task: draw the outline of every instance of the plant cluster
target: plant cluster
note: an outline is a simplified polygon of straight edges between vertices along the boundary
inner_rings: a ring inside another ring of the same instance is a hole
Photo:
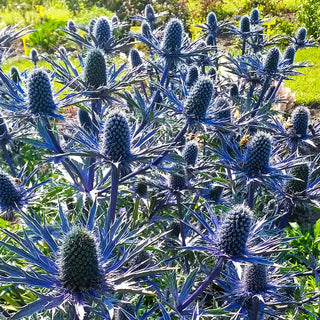
[[[238,26],[218,19],[213,11],[208,14],[205,23],[198,26],[204,31],[198,39],[191,41],[181,20],[173,18],[157,29],[158,15],[150,4],[146,6],[143,14],[132,16],[133,20],[141,22],[141,32],[120,37],[117,31],[125,27],[115,14],[112,19],[103,16],[92,19],[88,25],[79,25],[70,19],[62,31],[77,47],[77,63],[66,48],[60,47],[55,56],[39,55],[35,49],[30,52],[33,70],[21,72],[13,65],[8,75],[0,69],[0,144],[2,152],[0,179],[1,238],[0,281],[1,317],[13,319],[125,319],[134,320],[155,319],[176,320],[217,318],[228,319],[318,319],[320,290],[302,289],[297,279],[311,279],[319,286],[319,248],[312,238],[312,250],[305,253],[303,264],[296,263],[291,247],[292,241],[298,241],[297,232],[287,228],[288,223],[306,221],[319,234],[319,149],[320,124],[312,119],[306,106],[298,106],[286,119],[271,107],[282,99],[279,90],[281,83],[298,75],[307,64],[294,62],[297,50],[316,45],[308,36],[306,28],[300,28],[293,37],[285,38],[291,43],[282,53],[276,45],[282,36],[266,37],[262,19],[257,8],[242,17]],[[228,31],[241,40],[241,54],[233,55],[220,49],[217,34]],[[133,37],[144,45],[144,53],[132,47],[126,62],[120,60]],[[38,150],[42,158],[27,161],[25,147]],[[52,67],[46,69],[37,65],[42,58]],[[14,29],[4,30],[14,36]]]

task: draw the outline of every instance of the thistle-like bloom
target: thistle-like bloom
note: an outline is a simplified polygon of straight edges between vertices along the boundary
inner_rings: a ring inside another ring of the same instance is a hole
[[[295,179],[289,180],[287,181],[285,185],[285,192],[293,194],[297,194],[305,195],[306,193],[307,188],[309,184],[309,168],[308,164],[303,164],[298,166],[294,167],[290,170],[290,175]]]
[[[92,119],[87,111],[80,108],[79,107],[78,114],[78,119],[81,126],[85,131],[89,133],[92,131],[93,127]]]
[[[223,98],[219,98],[216,103],[216,107],[218,111],[216,116],[218,120],[221,120],[225,122],[231,122],[231,110],[230,105],[227,99]]]
[[[68,19],[67,26],[68,30],[75,33],[76,31],[77,33],[77,28],[74,21],[71,19],[69,21]]]
[[[34,115],[52,115],[56,109],[56,105],[53,99],[53,96],[51,82],[49,78],[48,74],[43,68],[39,68],[31,71],[28,77],[27,90],[28,88],[28,105],[30,112]]]
[[[311,39],[307,39],[307,29],[304,27],[300,27],[297,32],[295,36],[291,37],[287,37],[293,44],[294,45],[296,50],[306,47],[312,47],[317,46],[315,40]]]
[[[11,68],[10,66],[10,71],[9,73],[12,80],[16,83],[20,82],[21,81],[20,77],[20,73],[18,67],[14,66],[12,66]]]
[[[172,171],[169,175],[168,180],[168,187],[174,191],[181,190],[185,189],[187,185],[186,174],[185,168],[181,165],[176,165],[171,168],[171,172]]]
[[[7,145],[11,139],[11,135],[8,130],[7,126],[3,118],[0,115],[0,144],[3,146]]]
[[[293,45],[291,45],[287,47],[283,55],[283,59],[284,61],[287,60],[288,64],[292,65],[294,62],[296,50]]]
[[[244,33],[242,34],[250,33],[250,20],[249,16],[245,15],[246,16],[242,16],[240,22],[240,27],[239,25],[240,32]]]
[[[36,67],[36,65],[39,60],[39,56],[38,51],[34,48],[32,48],[30,52],[30,59],[33,63]]]
[[[197,121],[205,120],[207,111],[211,101],[214,92],[213,88],[213,84],[210,78],[204,77],[198,80],[191,91],[190,95],[187,99],[184,109],[185,114],[189,118],[195,119]]]
[[[94,27],[94,31],[93,34],[97,42],[97,45],[99,49],[106,50],[108,49],[110,44],[110,40],[112,36],[112,29],[108,18],[106,17],[100,17],[96,22]]]
[[[145,18],[148,22],[150,26],[154,26],[152,25],[156,22],[156,18],[154,10],[151,4],[147,4],[145,7],[144,14],[145,12]]]
[[[272,47],[268,52],[264,62],[263,69],[267,74],[272,74],[277,73],[280,59],[280,50],[276,47]]]
[[[137,68],[143,64],[142,59],[141,59],[139,51],[135,49],[131,49],[129,54],[130,60],[131,68]]]
[[[260,19],[260,15],[259,10],[258,8],[254,8],[254,10],[253,8],[250,14],[250,24],[254,26],[259,25]]]
[[[183,37],[183,27],[182,22],[178,19],[173,18],[169,20],[164,31],[164,34],[162,42],[162,50],[163,50],[169,55],[173,55],[180,51],[182,45]]]
[[[302,107],[298,107],[293,111],[291,121],[292,121],[293,129],[295,133],[303,138],[305,138],[307,134],[307,132],[309,125],[310,112],[309,111],[306,107],[300,106]]]
[[[195,66],[193,66],[188,69],[188,70],[186,78],[186,82],[185,83],[188,88],[194,87],[193,86],[197,81],[199,77],[199,72],[197,67]]]
[[[85,82],[87,85],[96,89],[106,84],[106,64],[104,56],[102,52],[98,49],[93,49],[88,52],[85,60],[85,64],[83,72],[83,78]]]
[[[183,156],[185,163],[189,166],[195,166],[197,160],[199,149],[198,145],[196,142],[192,141],[187,143],[183,151]]]

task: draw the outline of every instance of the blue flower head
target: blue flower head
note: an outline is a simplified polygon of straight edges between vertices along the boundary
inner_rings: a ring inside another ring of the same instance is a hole
[[[233,98],[237,98],[239,95],[239,90],[237,84],[232,84],[230,88],[229,94],[231,99]]]
[[[247,241],[251,227],[252,219],[251,217],[252,215],[250,208],[244,205],[237,205],[232,209],[228,212],[223,221],[218,235],[218,241],[217,241],[219,249],[225,254],[230,256],[239,257],[245,254],[246,250]]]
[[[96,22],[94,28],[94,30],[93,34],[97,42],[98,46],[98,48],[102,49],[106,49],[112,36],[112,30],[110,24],[110,23],[107,17],[100,17]]]
[[[206,37],[206,41],[205,41],[208,46],[213,46],[214,44],[214,38],[212,34],[210,34]]]
[[[218,111],[217,115],[217,119],[222,120],[227,122],[231,122],[231,112],[230,105],[227,99],[223,98],[219,98],[216,103],[216,106],[219,111]]]
[[[144,10],[146,20],[148,21],[150,25],[151,25],[156,22],[156,19],[154,10],[151,4],[147,4],[145,7],[145,12]]]
[[[280,55],[280,50],[276,47],[272,47],[268,52],[263,65],[263,70],[269,74],[272,74],[277,72],[279,63]]]
[[[215,32],[216,29],[218,25],[218,21],[215,13],[213,12],[209,12],[206,18],[206,22],[208,26],[209,30],[210,32],[211,30],[211,33]]]
[[[47,115],[52,114],[56,108],[56,104],[54,103],[51,84],[48,74],[43,68],[38,68],[31,71],[28,76],[27,84],[27,88],[28,102],[29,108],[32,114],[36,115],[40,114]]]
[[[0,172],[0,206],[2,211],[7,211],[13,210],[19,207],[23,204],[23,195],[20,189],[15,185],[7,174],[3,172]]]
[[[77,32],[77,28],[74,21],[71,19],[69,21],[68,19],[67,25],[67,29],[72,32]]]
[[[296,179],[289,180],[286,182],[285,189],[286,192],[292,194],[298,193],[302,194],[304,193],[305,195],[309,182],[309,168],[308,164],[303,164],[298,166],[294,167],[290,170],[290,175]],[[295,180],[298,179],[300,180]]]
[[[131,49],[129,54],[131,66],[131,68],[135,68],[139,67],[143,63],[138,50],[137,50],[133,48],[134,49]]]
[[[80,108],[78,111],[78,117],[81,127],[87,132],[91,132],[92,128],[93,128],[93,124],[90,116],[88,112],[87,111]]]
[[[119,23],[119,19],[116,14],[114,14],[111,20],[111,23],[113,27],[117,26]]]
[[[139,182],[135,185],[135,192],[139,197],[143,198],[147,196],[148,192],[148,185],[144,182],[141,181]]]
[[[310,114],[309,110],[305,107],[304,106],[300,106],[296,108],[295,108],[292,114],[292,118],[291,119],[293,127],[294,130],[297,135],[301,135],[301,137],[305,137],[307,134],[308,127],[309,123]]]
[[[298,46],[300,44],[304,44],[305,41],[307,36],[307,29],[305,27],[301,27],[297,32],[296,37]]]
[[[198,145],[196,142],[192,141],[187,143],[183,151],[183,157],[186,164],[190,166],[194,166],[196,163],[198,155],[199,150]]]
[[[266,265],[260,264],[255,264],[249,263],[251,264],[247,264],[244,270],[243,277],[242,281],[244,285],[246,291],[254,294],[266,291],[268,284],[267,269]]]
[[[240,31],[243,33],[249,33],[250,31],[250,20],[248,15],[245,15],[241,17],[240,24]]]
[[[169,174],[168,183],[169,188],[173,189],[174,190],[180,190],[185,189],[186,185],[186,173],[184,167],[181,165],[174,165],[172,168],[172,173]]]
[[[210,78],[211,79],[214,81],[216,80],[217,72],[216,68],[215,67],[211,67],[208,71],[207,74]]]
[[[259,20],[260,16],[259,9],[257,8],[253,8],[255,9],[252,9],[250,16],[250,21],[251,25],[255,25],[259,24]]]
[[[190,88],[196,83],[199,77],[199,72],[197,67],[195,66],[193,66],[189,68],[188,71],[186,78],[186,86]]]
[[[91,49],[87,54],[85,61],[85,65],[83,73],[83,78],[86,84],[91,87],[97,88],[106,84],[106,64],[104,56],[102,52],[98,49]]]
[[[247,172],[251,175],[256,176],[262,174],[268,173],[269,169],[269,161],[272,148],[271,138],[267,133],[261,132],[257,132],[248,143],[245,158],[245,162],[244,167]]]
[[[89,23],[89,32],[93,34],[95,26],[97,20],[94,18],[92,18]]]
[[[173,18],[171,19],[170,19],[165,28],[164,33],[162,44],[162,49],[169,53],[173,54],[179,51],[182,45],[183,37],[183,25],[182,23],[179,19]]]
[[[288,60],[288,62],[291,66],[294,62],[295,56],[296,51],[294,46],[292,45],[291,45],[287,47],[285,51],[283,56],[283,60]]]
[[[145,22],[142,22],[141,27],[141,32],[142,36],[143,36],[148,39],[151,37],[151,30],[150,26],[147,22],[143,21]]]
[[[11,66],[10,69],[9,73],[12,80],[16,83],[18,83],[20,80],[20,75],[18,67],[14,66]]]
[[[63,287],[74,292],[85,292],[100,286],[103,281],[102,271],[99,265],[99,255],[97,245],[95,239],[91,233],[87,230],[79,227],[76,227],[67,234],[61,247],[59,278]]]
[[[189,117],[193,118],[200,121],[205,119],[207,110],[210,104],[213,94],[213,84],[210,78],[206,77],[202,77],[197,81],[192,90],[190,96],[188,96],[185,106],[185,114]]]
[[[131,145],[130,138],[130,131],[128,123],[126,119],[120,112],[115,112],[110,114],[106,120],[104,127],[103,136],[104,140],[103,147],[104,154],[109,157],[112,162],[126,161],[131,155],[130,146]]]
[[[32,48],[30,52],[30,57],[31,61],[35,64],[38,62],[39,58],[38,51],[34,48]]]

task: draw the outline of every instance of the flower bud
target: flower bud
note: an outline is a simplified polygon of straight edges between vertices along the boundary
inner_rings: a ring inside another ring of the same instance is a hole
[[[265,71],[270,74],[275,73],[277,72],[278,68],[279,61],[280,57],[280,52],[278,48],[277,47],[273,47],[268,51],[263,67],[264,71]]]
[[[190,88],[197,82],[199,76],[199,72],[197,67],[195,66],[191,66],[188,70],[188,72],[186,78],[186,85],[189,89]]]
[[[218,23],[218,21],[215,13],[213,12],[209,12],[206,18],[206,22],[208,26],[210,31],[213,32],[214,32],[217,27]]]
[[[296,51],[293,45],[291,45],[287,47],[284,53],[283,58],[284,62],[286,60],[288,60],[289,65],[292,65],[294,62],[295,55]]]
[[[21,192],[15,185],[7,174],[3,172],[0,172],[0,206],[2,210],[11,210],[15,208],[20,205],[22,198],[22,196]]]
[[[106,83],[106,64],[104,56],[102,52],[98,49],[91,49],[87,54],[85,61],[85,65],[83,75],[84,82],[89,86],[95,88],[95,89],[105,85]]]
[[[151,37],[151,30],[150,26],[147,22],[143,22],[141,25],[141,33],[145,38],[150,39]]]
[[[71,32],[77,33],[75,32],[77,32],[77,28],[74,21],[71,19],[69,21],[68,19],[67,25],[67,29]]]
[[[174,170],[172,171],[174,172],[170,173],[168,183],[169,187],[174,190],[181,190],[185,188],[186,186],[186,173],[184,167],[180,165],[174,165],[172,169]]]
[[[108,46],[109,41],[112,35],[112,32],[111,27],[109,21],[107,17],[101,17],[95,22],[94,33],[93,31],[94,36],[97,41],[98,47],[100,49],[106,49]]]
[[[284,189],[288,193],[294,194],[297,193],[305,194],[305,192],[308,186],[309,180],[309,168],[308,164],[304,164],[294,167],[290,170],[290,175],[294,178],[300,179],[298,180],[289,180],[287,181]]]
[[[294,130],[297,135],[301,135],[301,137],[306,137],[309,123],[310,114],[309,110],[305,107],[304,106],[300,106],[295,108],[292,114],[292,119],[291,119],[293,127]]]
[[[130,58],[131,68],[135,68],[139,67],[143,63],[138,50],[134,49],[131,49],[129,54]]]
[[[250,21],[248,16],[246,15],[244,16],[242,16],[240,22],[240,30],[242,33],[246,33],[250,32]]]
[[[175,53],[179,51],[182,45],[183,37],[183,26],[181,21],[177,19],[173,18],[171,19],[170,19],[165,28],[164,33],[162,45],[162,49],[163,49],[169,53]]]
[[[183,151],[183,156],[185,163],[189,166],[194,166],[196,163],[198,155],[199,150],[198,145],[196,142],[192,141],[187,143]]]
[[[149,24],[153,24],[156,20],[155,13],[153,8],[151,4],[147,4],[145,7],[145,17],[149,23]]]
[[[16,83],[20,82],[21,78],[20,80],[20,76],[19,69],[17,67],[13,66],[10,69],[9,73],[12,80],[13,81]]]
[[[252,9],[250,16],[250,22],[252,25],[256,25],[259,24],[259,17],[260,19],[259,15],[260,17],[259,9],[257,8],[253,8],[255,9]]]
[[[268,286],[267,267],[264,265],[260,264],[256,264],[250,263],[252,264],[247,264],[244,270],[243,277],[243,281],[246,291],[248,291],[252,293],[258,293],[265,292]]]

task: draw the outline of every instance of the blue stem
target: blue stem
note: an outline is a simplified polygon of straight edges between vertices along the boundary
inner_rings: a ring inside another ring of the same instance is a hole
[[[14,167],[13,163],[6,146],[5,144],[1,144],[2,149],[3,153],[3,154],[10,169],[13,176],[15,177],[17,176],[16,171]]]
[[[283,76],[281,76],[279,80],[275,89],[274,90],[274,91],[269,99],[269,102],[273,100],[274,100],[275,97],[278,91],[283,80]]]
[[[255,190],[257,186],[257,183],[252,181],[251,181],[248,186],[248,194],[247,205],[251,208],[249,209],[253,209],[254,205],[254,196]]]
[[[290,205],[287,212],[281,217],[278,227],[279,229],[283,229],[287,224],[292,213],[293,213],[294,207],[291,205]]]
[[[246,54],[245,53],[246,42],[246,38],[244,38],[242,42],[242,55]]]
[[[177,307],[177,311],[181,312],[186,308],[201,294],[205,291],[205,290],[220,273],[226,261],[226,257],[220,257],[218,261],[216,266],[198,288],[181,304]]]
[[[113,164],[112,163],[111,182],[111,186],[110,201],[109,205],[108,224],[107,229],[108,231],[113,223],[114,223],[115,219],[115,215],[117,203],[118,194],[119,180],[119,170],[117,166]]]
[[[270,76],[267,76],[263,84],[258,100],[254,106],[254,109],[258,109],[263,99],[268,87],[270,83]],[[254,113],[251,115],[253,116],[256,114]]]

